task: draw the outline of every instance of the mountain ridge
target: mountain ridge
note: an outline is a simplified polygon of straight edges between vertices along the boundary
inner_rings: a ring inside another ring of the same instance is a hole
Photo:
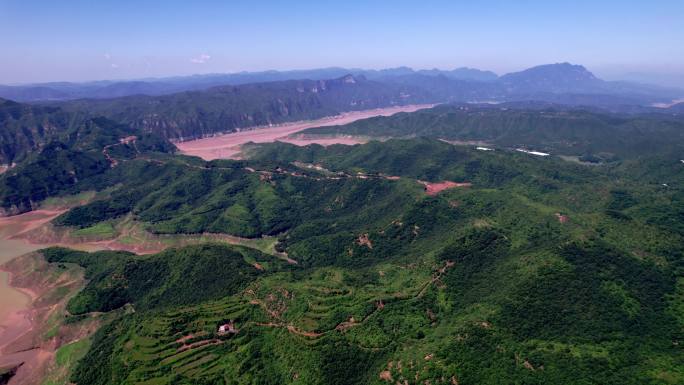
[[[246,127],[260,126],[300,120],[305,120],[337,115],[342,112],[420,103],[434,99],[420,88],[378,82],[364,77],[347,74],[336,79],[320,80],[294,80],[219,86],[199,91],[188,91],[176,94],[157,96],[136,95],[110,99],[84,99],[54,104],[67,111],[106,117],[132,126],[145,132],[155,132],[169,139],[180,140],[204,137],[218,133],[234,131]]]
[[[417,70],[407,67],[399,67],[376,70],[353,68],[332,67],[304,70],[241,72],[225,74],[211,74],[125,80],[118,81],[108,80],[79,83],[61,82],[40,83],[23,85],[0,85],[0,97],[26,102],[72,100],[86,98],[107,98],[128,96],[138,94],[157,96],[187,91],[203,90],[222,85],[236,85],[300,79],[319,80],[341,77],[347,74],[362,75],[371,80],[390,81],[394,78],[413,75],[442,76],[452,80],[482,82],[500,82],[507,83],[536,72],[561,68],[579,73],[579,66],[588,72],[584,67],[567,63],[556,63],[543,65],[505,74],[500,77],[494,72],[465,67],[444,70],[436,69],[421,69]],[[670,88],[654,86],[646,86],[628,82],[610,82],[610,84],[627,84],[632,88],[648,87],[672,93]]]

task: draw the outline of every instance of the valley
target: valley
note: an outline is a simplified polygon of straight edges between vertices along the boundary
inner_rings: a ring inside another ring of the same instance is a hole
[[[617,92],[609,100],[654,90],[603,82],[581,66],[557,63],[498,77],[475,71],[400,71],[388,80],[374,73],[372,79],[351,75],[319,80],[289,80],[194,89],[179,93],[68,100],[38,104],[0,102],[2,160],[16,165],[0,174],[0,380],[12,385],[417,384],[678,384],[684,380],[682,356],[684,223],[684,121],[673,107],[656,112],[649,106],[620,104],[616,111],[603,105],[556,104],[555,100],[597,100],[595,94],[578,96],[572,92]],[[477,99],[499,95],[497,104],[463,103],[459,98]],[[524,89],[545,100],[515,100]],[[454,79],[468,74],[481,80]]]
[[[239,157],[242,145],[250,142],[257,143],[265,143],[278,141],[296,144],[302,146],[315,143],[324,145],[339,144],[352,144],[363,143],[360,139],[349,137],[321,138],[304,138],[292,137],[292,135],[304,130],[316,127],[334,126],[348,124],[358,120],[379,116],[389,116],[402,112],[412,112],[422,109],[434,107],[432,105],[407,105],[409,106],[391,107],[373,110],[348,112],[335,116],[315,120],[281,124],[274,127],[254,127],[236,132],[199,139],[177,142],[176,145],[183,154],[197,156],[205,160],[234,158]]]
[[[44,266],[27,283],[60,266],[70,267],[69,274],[85,274],[68,296],[50,306],[69,313],[58,335],[77,336],[47,348],[36,365],[50,369],[59,350],[83,340],[88,343],[64,373],[75,383],[171,383],[179,377],[188,382],[254,374],[269,370],[276,382],[344,383],[351,377],[357,383],[385,384],[389,380],[450,378],[467,383],[481,378],[480,366],[465,367],[451,363],[487,359],[498,376],[567,382],[573,377],[597,378],[585,365],[602,365],[606,353],[626,372],[599,372],[607,383],[647,380],[653,371],[676,380],[678,363],[672,343],[677,341],[675,302],[682,290],[674,283],[683,233],[667,213],[682,204],[678,189],[684,177],[679,159],[590,167],[549,156],[534,156],[516,151],[485,151],[428,138],[378,140],[354,146],[299,146],[283,142],[244,143],[245,159],[206,159],[165,153],[110,151],[114,161],[99,175],[82,178],[66,190],[80,195],[49,198],[54,205],[3,219],[3,229],[52,247],[9,264],[17,277],[30,277],[17,266]],[[638,345],[637,356],[659,357],[628,369],[624,349]],[[614,323],[614,314],[633,319],[654,338],[635,332],[628,321]],[[557,319],[545,308],[566,309],[565,318]],[[673,190],[661,189],[663,174]],[[15,378],[23,379],[26,371],[20,367]],[[90,186],[107,186],[93,194]]]
[[[684,1],[500,2],[318,1],[103,1],[0,1],[0,34],[4,37],[0,65],[0,385],[684,385],[684,49]]]

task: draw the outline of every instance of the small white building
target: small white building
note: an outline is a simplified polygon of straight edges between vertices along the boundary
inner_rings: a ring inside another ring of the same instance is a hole
[[[522,148],[517,148],[516,151],[517,151],[533,155],[538,156],[550,156],[550,154],[548,153],[543,153],[543,152],[527,150]]]

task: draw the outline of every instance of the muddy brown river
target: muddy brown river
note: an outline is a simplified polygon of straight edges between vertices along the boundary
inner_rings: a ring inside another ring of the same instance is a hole
[[[9,277],[8,272],[0,271],[0,342],[3,338],[1,336],[6,327],[6,321],[10,315],[26,308],[30,300],[26,294],[13,288],[8,285]],[[18,240],[0,239],[0,265],[16,257],[41,248],[41,245],[34,245],[22,240]]]

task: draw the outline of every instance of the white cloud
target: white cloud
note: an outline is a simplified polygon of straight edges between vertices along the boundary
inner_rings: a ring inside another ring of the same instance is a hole
[[[106,53],[103,55],[106,60],[110,60],[111,59],[111,55],[108,53]]]
[[[116,69],[119,68],[119,65],[114,63],[112,63],[111,65],[111,69],[112,68]]]
[[[203,64],[207,62],[211,57],[210,55],[206,54],[202,54],[197,57],[189,59],[193,63],[199,64]]]

